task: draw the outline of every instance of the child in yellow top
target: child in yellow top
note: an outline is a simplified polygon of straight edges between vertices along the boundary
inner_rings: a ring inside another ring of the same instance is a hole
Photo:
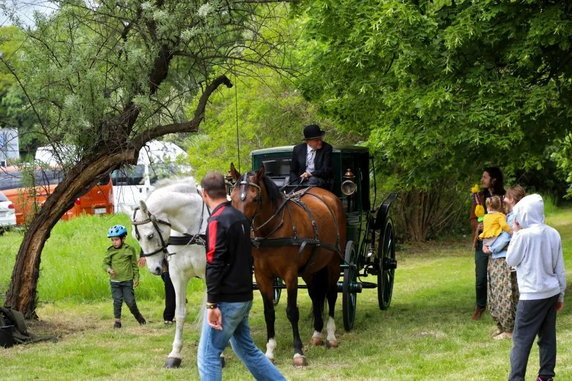
[[[499,196],[493,196],[486,199],[487,214],[484,216],[483,225],[483,231],[478,237],[483,240],[483,245],[490,246],[501,233],[503,231],[510,233],[511,229],[506,220],[506,216],[502,211],[502,202]]]

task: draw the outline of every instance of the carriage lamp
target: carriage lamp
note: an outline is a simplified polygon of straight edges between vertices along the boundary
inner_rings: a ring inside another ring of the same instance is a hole
[[[351,169],[349,168],[348,168],[342,177],[341,191],[344,195],[349,196],[353,195],[355,192],[357,188],[357,186],[354,181],[355,180],[355,176]]]

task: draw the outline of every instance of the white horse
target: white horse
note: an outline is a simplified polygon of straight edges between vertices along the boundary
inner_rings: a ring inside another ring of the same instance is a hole
[[[176,331],[171,351],[165,364],[165,368],[176,368],[180,366],[182,358],[181,353],[183,341],[183,327],[186,316],[186,298],[187,284],[192,277],[199,277],[205,279],[206,259],[204,241],[204,235],[209,214],[208,209],[203,200],[192,177],[161,181],[145,201],[140,201],[140,206],[131,212],[133,231],[133,235],[138,241],[142,251],[141,256],[146,258],[147,267],[152,274],[161,275],[165,260],[168,264],[169,273],[176,293]]]

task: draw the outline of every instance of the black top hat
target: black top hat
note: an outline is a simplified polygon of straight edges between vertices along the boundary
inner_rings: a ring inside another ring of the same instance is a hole
[[[322,137],[325,135],[325,131],[320,130],[320,126],[313,124],[305,127],[304,128],[304,140],[308,140],[317,138]]]

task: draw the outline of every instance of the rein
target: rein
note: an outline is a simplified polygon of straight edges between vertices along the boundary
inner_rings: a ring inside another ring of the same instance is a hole
[[[170,236],[167,245],[197,245],[206,246],[206,235],[202,234],[190,235],[186,234],[183,236]]]

